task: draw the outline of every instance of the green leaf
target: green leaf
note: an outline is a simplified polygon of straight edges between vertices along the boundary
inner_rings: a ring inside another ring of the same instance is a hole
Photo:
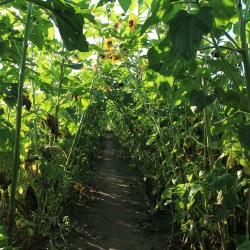
[[[78,128],[76,124],[74,123],[76,122],[70,122],[67,126],[68,130],[72,136],[73,135],[77,132],[77,130]]]
[[[8,122],[1,118],[0,121],[1,126],[0,129],[0,151],[6,150],[7,147],[12,147],[14,144],[15,139],[15,135],[14,131],[12,127]]]
[[[149,67],[155,71],[158,72],[165,71],[166,66],[168,61],[167,60],[169,56],[170,44],[169,37],[166,37],[166,38],[162,40],[160,44],[149,49],[148,53],[147,54],[149,62]],[[172,60],[173,62],[173,57]]]
[[[168,188],[164,191],[163,192],[161,195],[161,197],[162,199],[171,198],[172,194],[173,188]]]
[[[43,92],[50,94],[55,94],[57,90],[57,89],[50,84],[43,82],[45,83],[42,83],[40,87],[41,91],[45,91]]]
[[[152,135],[151,136],[146,143],[146,145],[150,146],[151,145],[155,142],[156,139],[158,134],[156,133],[155,133]]]
[[[226,173],[220,176],[217,175],[213,173],[212,173],[207,176],[206,180],[210,187],[216,189],[216,190],[220,190],[227,185],[229,185],[232,181],[232,175],[230,173]]]
[[[151,16],[148,18],[147,19],[143,25],[140,32],[140,35],[143,35],[148,28],[152,25],[159,23],[164,17],[165,16],[170,12],[173,8],[172,4],[168,1],[164,0],[161,0],[157,2],[157,6],[155,7],[153,12]]]
[[[102,6],[107,3],[110,2],[111,2],[111,3],[116,1],[112,0],[100,0],[97,6],[98,7]]]
[[[14,107],[15,106],[17,102],[17,98],[13,96],[7,96],[3,98],[3,101],[10,107]]]
[[[175,16],[175,17],[168,22],[170,26],[169,31],[170,40],[172,41],[172,51],[179,54],[187,60],[189,60],[196,55],[197,50],[198,50],[202,40],[202,36],[210,32],[213,25],[212,8],[208,7],[202,7],[197,14],[190,14],[183,10],[179,11]]]
[[[75,63],[77,64],[71,63],[73,64],[63,64],[63,66],[76,70],[79,70],[83,68],[83,64],[81,63],[79,64]]]
[[[242,125],[244,126],[240,126],[238,130],[238,134],[239,140],[241,144],[246,150],[250,150],[250,135],[249,137],[250,131],[250,125]]]
[[[202,90],[192,89],[188,94],[188,95],[190,102],[191,108],[194,113],[198,113],[202,111],[203,109],[204,108],[209,105],[214,101],[215,97],[214,95],[206,95]]]
[[[94,24],[97,24],[97,22],[96,22],[94,17],[89,10],[83,10],[81,11],[84,17]]]
[[[223,205],[228,208],[231,209],[237,206],[238,204],[238,197],[236,193],[232,191],[228,191],[230,192],[223,192]]]
[[[62,180],[65,174],[62,167],[57,165],[51,164],[52,163],[48,164],[44,163],[40,165],[40,169],[43,175],[47,176],[54,180]]]
[[[48,37],[49,33],[49,28],[53,27],[53,24],[47,20],[43,18],[39,17],[38,19],[37,17],[36,23],[33,28],[29,38],[30,38],[31,42],[35,45],[40,49],[42,49],[45,45],[45,39]]]
[[[215,221],[216,222],[220,222],[227,218],[228,216],[228,210],[224,207],[226,206],[214,204],[213,209],[214,210],[213,214],[213,218]]]
[[[34,230],[33,229],[29,227],[27,230],[29,236],[32,237],[34,234]]]
[[[127,12],[132,2],[132,0],[119,0],[119,4],[120,4],[125,14]]]
[[[230,20],[233,16],[235,13],[236,15],[235,1],[233,0],[226,0],[222,1],[214,0],[209,0],[209,4],[213,9],[213,14],[215,19],[216,25],[226,25]]]
[[[5,113],[4,108],[0,107],[0,116],[4,114]]]
[[[86,38],[83,34],[84,15],[80,13],[76,13],[76,11],[73,6],[65,2],[59,0],[55,1],[51,0],[44,1],[40,0],[30,0],[30,2],[36,4],[49,11],[53,14],[54,20],[59,30],[62,39],[64,43],[66,48],[71,51],[74,50],[78,50],[82,52],[88,51],[88,44]]]
[[[236,250],[249,250],[250,248],[250,242],[247,238],[244,243],[236,248],[238,249]]]

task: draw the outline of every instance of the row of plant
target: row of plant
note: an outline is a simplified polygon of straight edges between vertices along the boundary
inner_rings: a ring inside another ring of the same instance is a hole
[[[0,210],[0,248],[11,249],[13,245],[19,249],[44,249],[46,245],[41,245],[41,241],[46,240],[52,249],[57,239],[63,241],[70,222],[68,215],[69,211],[78,195],[82,195],[90,177],[91,164],[104,128],[106,127],[105,106],[103,99],[98,97],[103,90],[97,89],[96,84],[97,71],[92,67],[92,59],[85,60],[92,52],[77,53],[80,46],[82,51],[87,51],[87,43],[82,34],[83,16],[75,13],[75,7],[62,1],[14,1],[4,1],[0,3],[1,19],[1,45],[0,59],[1,69],[0,74],[1,84],[0,88],[1,98],[0,118],[1,122],[0,135]],[[55,22],[58,27],[63,41],[55,39]],[[98,52],[95,58],[100,57]]]
[[[248,29],[249,13],[249,1],[214,1],[158,1],[149,16],[138,31],[138,38],[143,37],[149,27],[153,27],[157,35],[155,40],[150,40],[150,35],[144,40],[137,40],[138,44],[143,41],[149,49],[146,56],[138,54],[130,57],[131,61],[129,65],[119,65],[125,73],[119,81],[123,82],[126,90],[130,95],[130,100],[124,100],[116,89],[107,93],[110,99],[109,114],[112,118],[112,128],[133,160],[133,164],[142,175],[147,191],[154,200],[156,209],[165,209],[172,218],[172,228],[167,236],[168,246],[172,249],[249,249],[249,220],[250,204],[249,181],[249,111],[250,105],[249,92],[250,88],[249,75]]]

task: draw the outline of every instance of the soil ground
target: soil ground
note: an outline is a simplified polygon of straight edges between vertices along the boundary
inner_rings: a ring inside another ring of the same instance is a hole
[[[93,167],[96,177],[91,185],[89,189],[91,199],[86,203],[78,204],[73,215],[73,220],[77,222],[78,226],[77,232],[71,237],[69,249],[80,250],[163,250],[168,248],[164,246],[165,242],[164,233],[159,230],[158,220],[162,224],[164,218],[150,218],[148,212],[147,199],[140,190],[141,188],[135,185],[132,181],[134,177],[128,169],[126,160],[121,160],[119,148],[112,134],[107,133],[103,139],[99,153],[95,160]]]

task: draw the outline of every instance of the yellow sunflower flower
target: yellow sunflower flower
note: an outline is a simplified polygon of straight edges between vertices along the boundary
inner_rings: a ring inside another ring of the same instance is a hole
[[[114,43],[114,38],[112,37],[107,39],[106,39],[104,43],[104,47],[105,49],[109,50],[113,47]]]
[[[134,15],[130,15],[129,19],[128,20],[128,27],[130,32],[134,30],[137,24],[136,16]]]

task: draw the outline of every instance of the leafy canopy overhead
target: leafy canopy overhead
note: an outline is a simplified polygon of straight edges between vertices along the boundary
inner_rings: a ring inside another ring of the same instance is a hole
[[[75,8],[71,5],[65,2],[60,0],[56,1],[50,0],[46,1],[38,0],[30,0],[30,2],[40,6],[44,9],[49,11],[51,13],[54,20],[58,28],[63,41],[66,48],[70,51],[74,50],[78,50],[82,52],[88,52],[88,44],[86,38],[83,34],[84,15],[81,13],[77,13]]]

